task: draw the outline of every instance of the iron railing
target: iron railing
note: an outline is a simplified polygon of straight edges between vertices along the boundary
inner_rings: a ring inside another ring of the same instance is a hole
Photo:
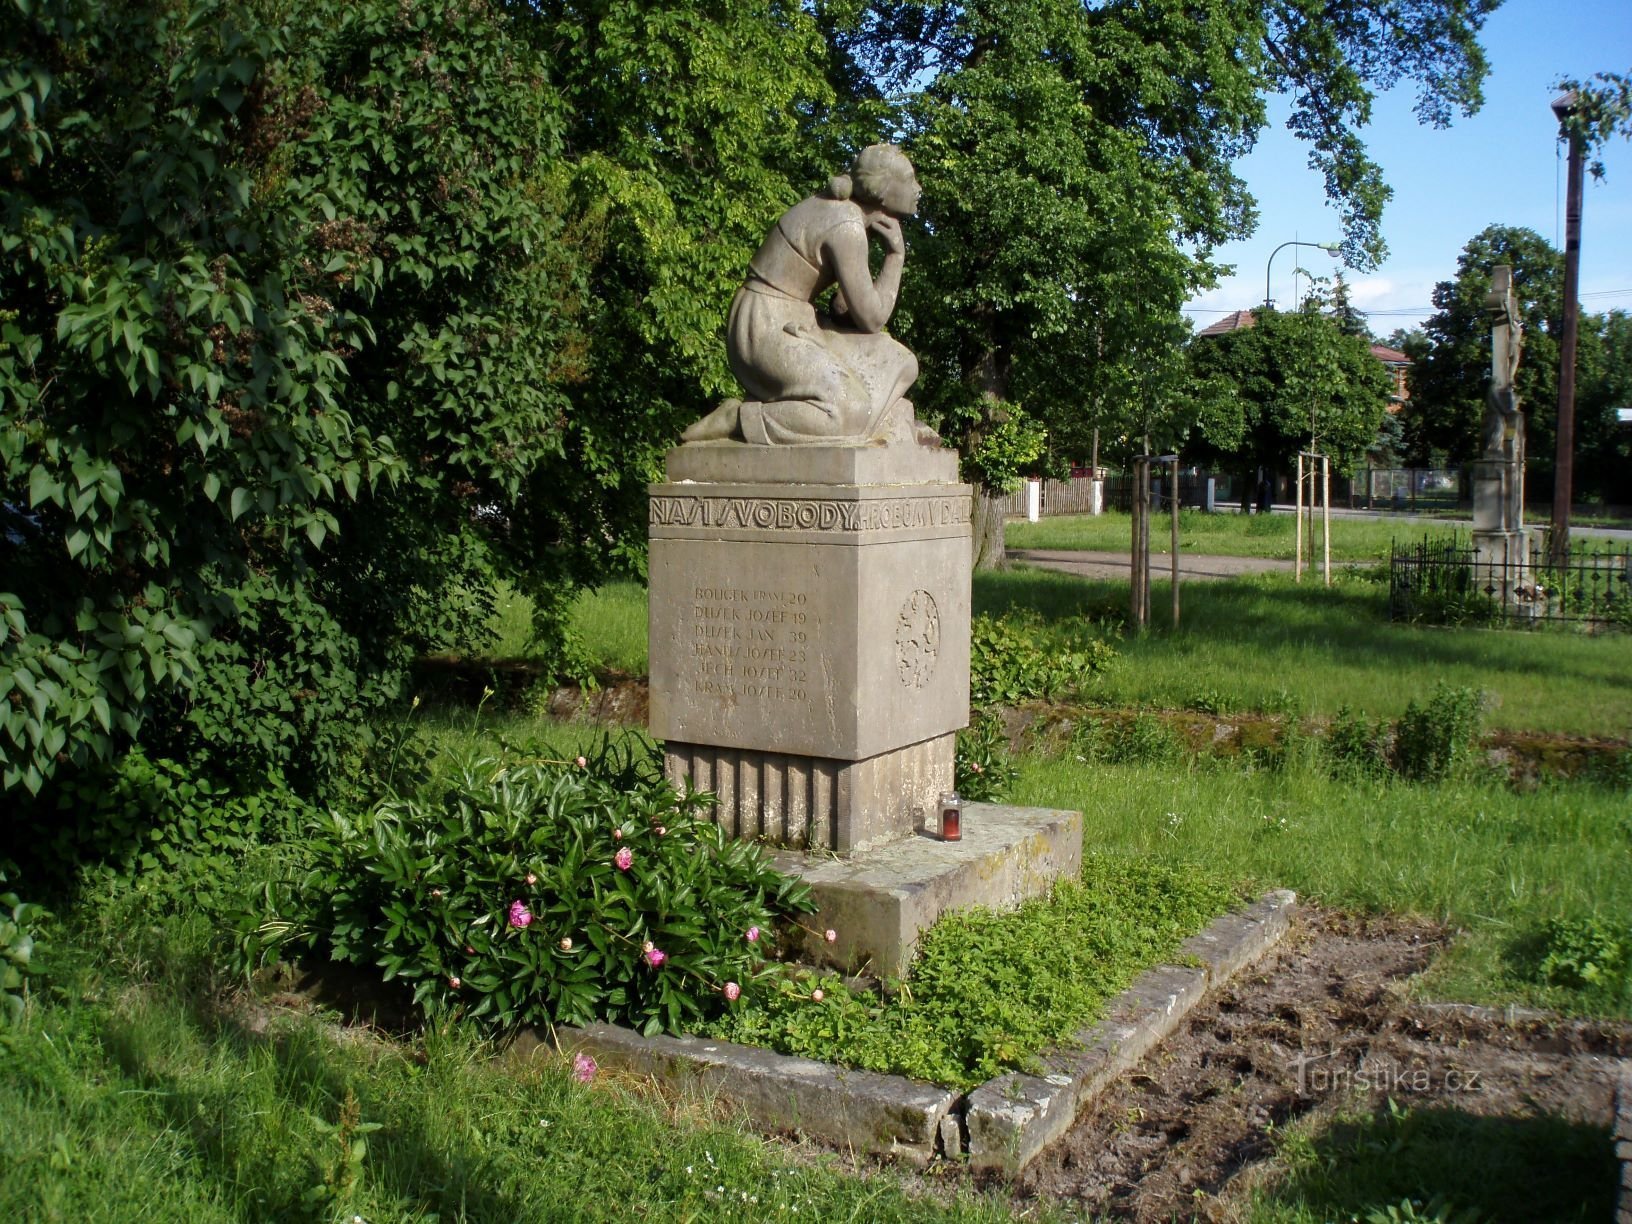
[[[1502,560],[1481,553],[1472,539],[1462,536],[1403,545],[1396,541],[1391,544],[1389,612],[1392,620],[1453,624],[1529,624],[1559,622],[1632,629],[1632,544],[1581,538],[1572,539],[1568,561],[1557,565],[1551,557],[1544,529],[1529,531],[1522,558]]]

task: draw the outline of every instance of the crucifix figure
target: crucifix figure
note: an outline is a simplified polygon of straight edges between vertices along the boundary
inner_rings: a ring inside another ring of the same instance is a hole
[[[1508,265],[1498,265],[1492,269],[1492,283],[1485,304],[1492,321],[1492,373],[1483,428],[1483,458],[1523,462],[1523,424],[1515,386],[1515,378],[1522,350],[1523,327],[1512,285],[1512,268]]]

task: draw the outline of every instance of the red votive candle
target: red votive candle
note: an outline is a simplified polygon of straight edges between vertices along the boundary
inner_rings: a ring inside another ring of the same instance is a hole
[[[961,810],[964,803],[954,791],[942,795],[940,802],[940,834],[943,841],[961,841]]]

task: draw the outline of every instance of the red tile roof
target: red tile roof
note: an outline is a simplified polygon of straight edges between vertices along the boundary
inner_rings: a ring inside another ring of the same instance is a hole
[[[1255,323],[1254,313],[1250,310],[1239,310],[1231,313],[1197,333],[1199,336],[1220,335],[1240,329],[1253,327]]]

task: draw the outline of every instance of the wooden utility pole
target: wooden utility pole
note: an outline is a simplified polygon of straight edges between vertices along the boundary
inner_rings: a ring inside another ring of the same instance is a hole
[[[1573,462],[1577,340],[1579,324],[1579,272],[1583,199],[1584,138],[1577,132],[1569,132],[1565,234],[1565,267],[1556,424],[1555,482],[1550,535],[1551,560],[1559,567],[1567,563],[1570,545],[1570,517],[1573,494]],[[1562,125],[1574,110],[1579,97],[1572,89],[1554,100],[1550,107]]]

